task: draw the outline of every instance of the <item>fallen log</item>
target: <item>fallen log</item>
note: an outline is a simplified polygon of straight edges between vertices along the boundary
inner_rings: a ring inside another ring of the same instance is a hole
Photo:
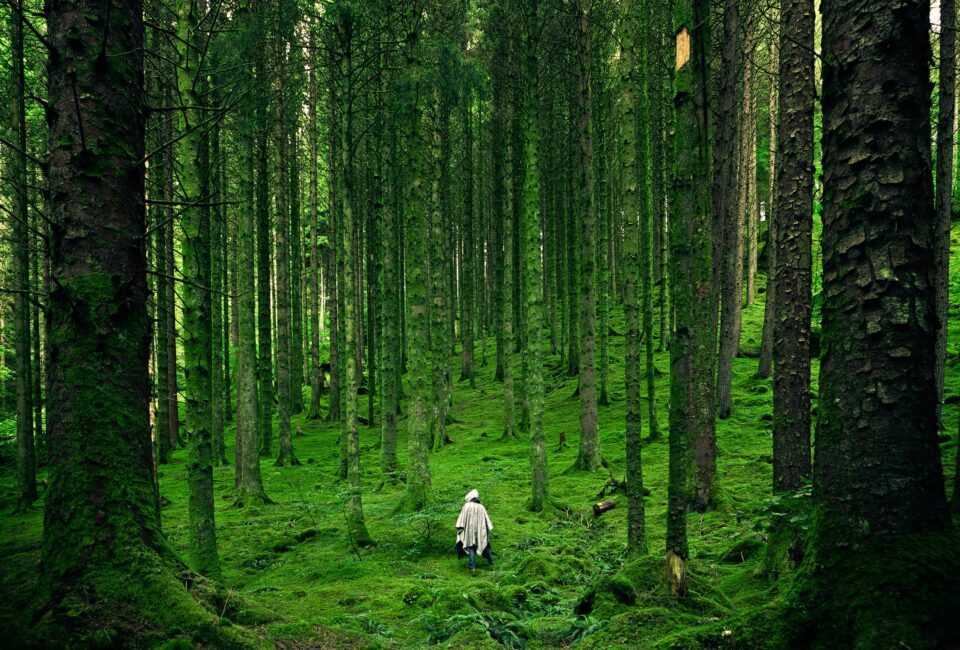
[[[616,507],[616,501],[612,499],[608,499],[594,504],[593,511],[595,516],[599,516],[603,514],[603,513]]]

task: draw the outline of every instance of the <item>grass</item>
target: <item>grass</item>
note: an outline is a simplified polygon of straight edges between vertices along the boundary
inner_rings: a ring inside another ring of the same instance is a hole
[[[272,459],[262,459],[264,486],[274,505],[235,509],[232,466],[214,469],[217,531],[225,585],[234,593],[275,612],[282,622],[268,625],[261,631],[283,647],[406,648],[436,645],[449,648],[544,647],[618,648],[751,647],[756,619],[749,617],[775,599],[781,584],[760,574],[767,522],[778,506],[771,498],[771,381],[755,378],[755,358],[739,357],[734,361],[734,413],[717,427],[722,505],[718,510],[689,516],[691,596],[678,604],[665,591],[662,566],[666,511],[667,438],[643,446],[649,555],[625,563],[625,497],[615,494],[618,506],[597,519],[590,510],[609,477],[606,471],[589,474],[568,471],[577,454],[579,404],[574,395],[577,380],[561,376],[558,356],[547,359],[546,434],[549,444],[550,495],[564,507],[541,514],[529,513],[529,446],[524,436],[501,441],[502,391],[493,378],[495,355],[491,337],[484,366],[478,342],[476,388],[455,383],[450,436],[455,442],[430,456],[434,499],[429,509],[413,515],[394,515],[404,486],[382,484],[379,468],[379,431],[372,427],[361,428],[363,502],[368,528],[378,545],[356,550],[347,536],[343,509],[347,487],[336,480],[339,425],[293,417],[304,434],[294,440],[301,467],[275,468]],[[10,458],[9,423],[1,423],[0,433],[7,442],[0,470],[0,551],[5,559],[0,579],[0,628],[9,628],[29,601],[39,559],[43,498],[27,516],[10,516],[15,500],[15,479]],[[493,521],[494,570],[479,561],[476,577],[454,556],[455,522],[465,492],[477,487]],[[610,338],[609,406],[600,408],[601,453],[617,479],[624,477],[623,336]],[[174,548],[186,558],[188,547],[185,451],[176,452],[172,463],[159,468],[163,526]],[[954,264],[946,397],[960,396],[960,321],[957,317],[960,277]],[[744,312],[742,346],[746,353],[759,347],[764,294]],[[669,382],[667,354],[657,354],[657,402],[660,430],[667,432]],[[944,409],[950,437],[942,446],[948,493],[952,488],[958,406]],[[399,434],[400,461],[405,466],[406,440],[403,419]],[[613,314],[613,330],[624,331],[621,313]],[[565,432],[570,446],[558,449],[559,432]],[[228,431],[228,458],[232,458],[232,429]]]

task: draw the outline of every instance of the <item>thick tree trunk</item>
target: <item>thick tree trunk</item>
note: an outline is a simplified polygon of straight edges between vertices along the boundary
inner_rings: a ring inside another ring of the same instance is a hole
[[[804,566],[796,581],[788,626],[790,647],[955,647],[960,641],[955,615],[960,605],[960,589],[951,577],[960,571],[956,537],[947,510],[937,432],[935,366],[936,326],[934,252],[936,233],[930,147],[929,3],[904,4],[898,0],[840,0],[824,4],[823,62],[824,276],[823,326],[812,523]],[[787,120],[788,94],[781,89],[781,124]],[[788,146],[781,146],[780,155],[786,169]],[[881,594],[885,597],[853,598],[852,594]],[[935,561],[917,561],[925,555],[935,555]]]
[[[810,471],[810,332],[811,310],[811,239],[813,216],[813,159],[814,55],[808,45],[814,38],[814,12],[812,0],[785,0],[781,5],[780,67],[779,84],[780,109],[777,138],[779,148],[775,212],[777,216],[776,239],[776,306],[773,337],[774,385],[773,403],[774,490],[796,490]]]
[[[407,422],[409,464],[405,493],[400,508],[406,510],[419,510],[426,506],[430,498],[431,484],[429,460],[430,438],[428,406],[431,398],[429,342],[427,337],[428,319],[428,299],[426,289],[426,270],[421,262],[425,259],[428,222],[424,172],[428,169],[423,158],[429,150],[425,138],[422,113],[424,89],[418,76],[423,66],[421,49],[416,30],[412,30],[406,46],[406,62],[410,75],[405,80],[402,123],[407,157],[405,168],[405,192],[406,236],[402,238],[405,255],[414,262],[406,267],[406,295],[409,312],[406,320],[408,347],[407,369],[410,395]],[[410,23],[415,23],[419,16],[411,8],[404,19]]]
[[[515,178],[512,172],[516,153],[511,143],[505,145],[504,170],[504,193],[503,236],[502,295],[511,302],[514,266],[510,261],[513,255],[513,250],[517,243],[514,237],[513,220],[513,203],[515,192],[512,188]],[[510,304],[505,304],[501,314],[502,320],[502,331],[501,335],[505,352],[503,362],[503,379],[504,419],[502,439],[516,437],[516,405],[513,354],[515,337],[513,329],[514,325],[513,318],[515,313]]]
[[[645,381],[648,412],[648,439],[660,438],[657,415],[653,337],[653,301],[652,297],[654,277],[654,204],[655,196],[653,184],[654,164],[653,134],[651,124],[651,86],[657,83],[655,74],[656,66],[651,64],[651,57],[654,50],[654,38],[660,37],[652,26],[653,14],[650,0],[643,1],[644,40],[641,63],[642,92],[641,111],[644,117],[641,122],[640,143],[642,154],[640,185],[641,195],[640,270],[642,277],[642,297],[640,306],[642,313],[642,336],[645,360]]]

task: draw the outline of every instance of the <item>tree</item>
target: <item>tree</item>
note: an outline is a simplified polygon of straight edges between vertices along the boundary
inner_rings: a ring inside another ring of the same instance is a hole
[[[620,66],[622,166],[625,265],[624,306],[626,321],[625,359],[626,407],[626,448],[628,504],[627,527],[627,546],[630,554],[640,554],[646,551],[645,519],[642,478],[641,428],[642,424],[640,375],[641,333],[640,308],[638,298],[641,266],[638,237],[639,221],[638,181],[640,177],[637,161],[638,142],[637,133],[636,94],[637,76],[635,68],[636,19],[631,10],[631,2],[627,0],[620,6]]]
[[[414,263],[407,266],[407,281],[406,296],[409,309],[406,322],[408,345],[407,362],[410,397],[407,417],[409,465],[406,487],[401,509],[421,510],[429,500],[431,483],[429,462],[430,436],[428,407],[432,393],[430,378],[430,349],[427,337],[428,317],[428,301],[426,289],[426,273],[422,264]],[[422,113],[425,85],[421,75],[423,69],[422,50],[418,30],[418,13],[409,7],[405,16],[406,44],[404,52],[406,63],[406,75],[401,81],[403,139],[407,155],[405,162],[405,180],[406,236],[404,240],[405,255],[412,260],[425,260],[427,221],[424,164],[425,145]]]
[[[237,486],[236,506],[257,505],[270,502],[263,489],[260,468],[260,452],[259,433],[255,301],[255,247],[256,213],[254,205],[255,182],[254,177],[257,127],[254,122],[257,114],[248,104],[240,115],[239,144],[243,174],[240,187],[243,203],[238,215],[237,250],[239,261],[237,268],[238,307],[237,312],[238,332],[237,363],[237,405],[236,444],[238,452],[236,464]],[[248,6],[239,11],[238,22],[252,55],[258,41],[258,18],[254,13],[259,7],[253,10]],[[245,67],[243,82],[248,89],[253,89],[256,81],[252,66]],[[258,96],[251,93],[252,99]]]
[[[949,295],[950,235],[952,215],[954,130],[956,106],[956,45],[957,13],[955,0],[940,0],[940,47],[936,169],[936,208],[937,222],[935,234],[935,259],[937,331],[935,365],[935,376],[938,401],[938,420],[943,397],[949,310]]]
[[[686,593],[686,564],[687,556],[686,511],[705,508],[712,495],[716,454],[714,431],[713,368],[715,335],[711,315],[712,270],[711,251],[710,197],[703,179],[709,177],[710,147],[707,130],[708,100],[709,3],[705,0],[678,0],[674,12],[676,47],[674,94],[674,115],[676,132],[674,137],[673,218],[670,229],[672,294],[676,313],[676,330],[670,341],[671,371],[668,504],[666,545],[668,577],[674,595],[680,597]]]
[[[715,124],[713,194],[714,257],[715,281],[720,293],[720,339],[717,365],[716,406],[718,418],[725,419],[732,414],[732,364],[739,347],[743,268],[743,214],[738,208],[741,187],[739,170],[740,154],[737,112],[739,95],[738,88],[742,69],[740,0],[724,0],[722,57]]]
[[[781,5],[781,17],[779,94],[780,106],[777,139],[779,144],[775,212],[777,216],[776,237],[776,300],[773,337],[774,385],[773,429],[774,449],[774,490],[796,490],[810,471],[810,330],[811,308],[811,238],[813,218],[813,153],[814,55],[808,44],[813,42],[814,17],[812,0],[785,0]]]
[[[578,155],[577,162],[577,219],[579,223],[580,290],[579,303],[581,344],[579,367],[580,428],[579,452],[574,467],[586,471],[595,471],[600,467],[595,358],[596,325],[595,264],[596,256],[594,234],[595,218],[593,200],[592,145],[589,89],[590,83],[589,22],[590,0],[576,0],[576,78]]]
[[[18,490],[15,512],[26,512],[37,498],[33,421],[33,390],[31,356],[31,322],[30,245],[28,216],[27,151],[25,96],[23,3],[19,0],[12,8],[14,14],[12,22],[12,43],[14,87],[13,122],[17,150],[13,151],[14,165],[15,213],[13,219],[13,277],[16,285],[14,296],[14,317],[16,393],[17,477]]]
[[[954,615],[960,605],[960,590],[952,577],[960,570],[957,542],[947,509],[937,437],[937,401],[934,367],[936,329],[934,253],[936,223],[930,151],[929,5],[921,2],[906,6],[895,0],[845,0],[824,4],[823,285],[821,364],[813,495],[815,504],[805,561],[796,581],[786,641],[793,647],[877,647],[895,645],[914,647],[951,647],[960,641]],[[935,552],[936,562],[918,562],[916,558]],[[780,137],[780,157],[786,158],[786,138]],[[790,101],[781,87],[781,101]]]
[[[527,394],[529,406],[532,476],[532,499],[529,508],[537,513],[542,510],[548,495],[547,452],[544,430],[544,405],[542,324],[543,320],[543,268],[541,260],[540,177],[539,157],[540,135],[537,110],[539,97],[538,48],[538,34],[540,29],[539,0],[526,0],[523,5],[525,29],[524,48],[524,86],[521,123],[522,131],[524,175],[523,202],[524,269],[525,311],[524,353],[527,359]]]
[[[204,634],[214,645],[242,645],[252,641],[192,598],[180,577],[199,587],[208,584],[177,561],[161,530],[148,417],[150,382],[148,374],[150,327],[147,310],[144,186],[143,8],[137,0],[111,2],[46,3],[49,56],[50,153],[49,157],[50,213],[58,216],[53,228],[50,307],[51,357],[49,416],[51,444],[50,484],[47,492],[39,590],[44,616],[36,618],[41,645],[58,645],[81,625],[100,630],[104,619],[116,620],[116,611],[137,608],[136,629],[119,621],[117,640],[141,634],[145,626],[167,631],[174,627]],[[84,602],[84,608],[74,609],[69,602]]]
[[[193,567],[203,575],[219,577],[220,572],[214,521],[211,419],[211,303],[210,280],[210,212],[199,204],[204,202],[209,169],[204,151],[207,146],[205,117],[199,92],[202,75],[200,55],[203,39],[200,27],[198,0],[178,0],[177,5],[177,87],[181,104],[178,111],[180,138],[177,147],[180,187],[185,207],[180,218],[184,281],[182,285],[184,370],[186,385],[187,429],[190,442],[188,477],[190,488],[189,521]]]

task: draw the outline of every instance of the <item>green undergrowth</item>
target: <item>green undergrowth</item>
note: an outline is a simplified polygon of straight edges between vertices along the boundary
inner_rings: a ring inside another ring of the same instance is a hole
[[[718,423],[720,508],[688,517],[690,595],[678,603],[666,590],[663,561],[667,489],[667,437],[643,446],[648,556],[626,558],[626,499],[622,494],[605,492],[618,506],[596,518],[591,509],[610,478],[624,478],[623,336],[610,335],[609,405],[599,410],[601,453],[609,467],[593,474],[568,471],[578,454],[577,380],[564,376],[558,355],[547,358],[545,368],[551,507],[541,514],[530,513],[529,446],[524,435],[502,441],[502,386],[494,381],[495,346],[493,337],[476,346],[476,388],[456,382],[449,431],[453,443],[430,456],[434,500],[428,509],[414,514],[396,514],[404,484],[384,483],[379,470],[379,430],[365,425],[360,433],[364,513],[375,547],[355,548],[347,534],[344,506],[349,488],[336,480],[339,425],[294,415],[295,451],[303,466],[279,468],[263,458],[263,481],[272,505],[235,508],[234,467],[215,468],[216,522],[226,598],[241,598],[275,615],[275,621],[250,626],[282,647],[377,648],[545,648],[549,647],[620,648],[772,647],[783,618],[776,613],[793,578],[789,567],[769,565],[767,546],[770,521],[785,517],[800,531],[807,527],[803,496],[771,498],[771,382],[755,375],[763,312],[763,276],[757,301],[743,312],[743,355],[734,360],[733,417]],[[0,453],[0,549],[5,561],[0,577],[0,629],[10,628],[30,599],[39,557],[43,498],[27,516],[12,517],[15,483],[10,458]],[[477,487],[493,521],[494,568],[479,560],[475,576],[454,553],[455,521],[465,493]],[[188,557],[186,451],[179,450],[159,471],[163,527],[175,552]],[[960,381],[959,273],[954,275],[945,417],[950,436],[941,444],[949,491],[952,487]],[[669,385],[668,353],[656,354],[659,429],[667,432]],[[398,447],[401,467],[406,465],[406,428],[401,418]],[[624,332],[622,313],[614,309],[612,331]],[[227,458],[233,459],[233,429],[227,431]],[[360,395],[360,415],[367,416],[366,395]],[[453,377],[459,376],[458,360],[451,357]],[[559,448],[560,432],[566,433],[567,447]]]

